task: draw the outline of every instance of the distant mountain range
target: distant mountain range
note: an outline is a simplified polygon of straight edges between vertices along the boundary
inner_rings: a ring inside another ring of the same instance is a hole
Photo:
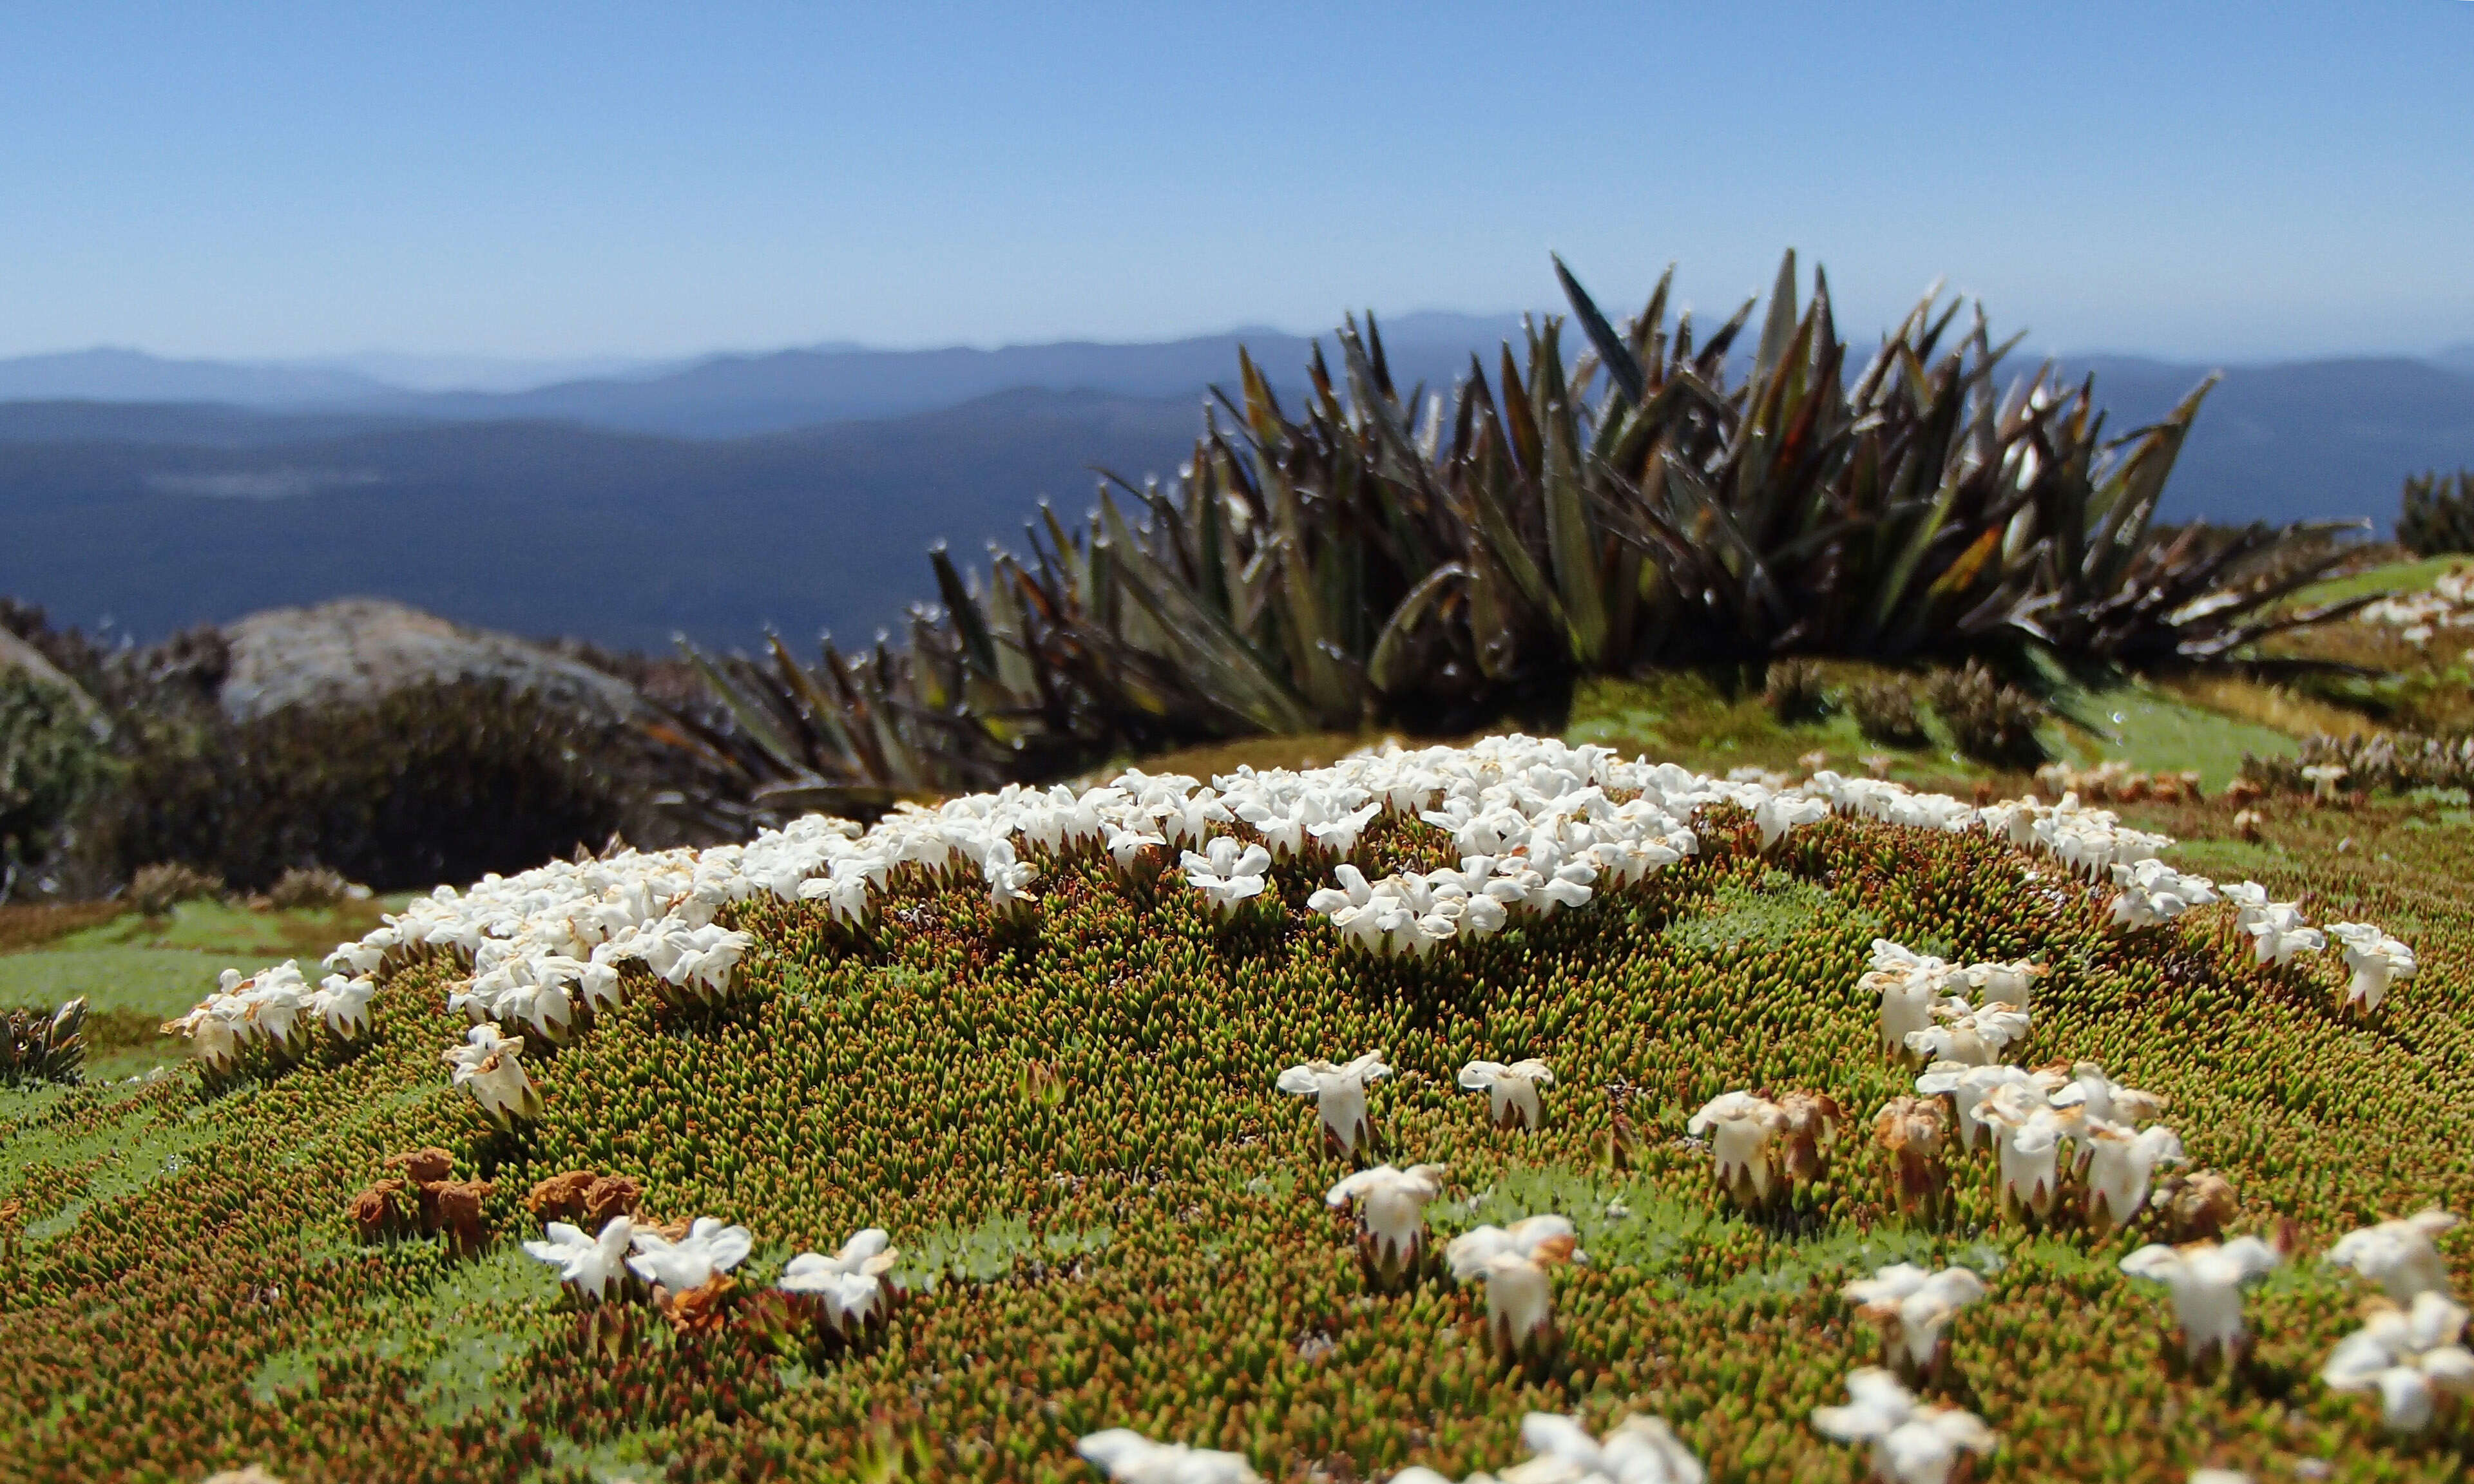
[[[1312,340],[1271,329],[1247,329],[1146,345],[1072,342],[1001,347],[889,350],[841,345],[643,364],[605,363],[592,375],[561,376],[556,364],[373,356],[265,365],[162,359],[133,350],[103,349],[0,360],[0,402],[78,400],[124,403],[202,402],[297,412],[377,414],[447,421],[562,420],[618,430],[707,438],[787,431],[824,423],[932,411],[1007,390],[1092,391],[1143,398],[1199,395],[1211,384],[1233,382],[1241,344],[1277,383],[1301,386]],[[1518,315],[1486,317],[1428,312],[1381,322],[1388,355],[1402,384],[1452,382],[1465,372],[1469,355],[1519,338]]]
[[[804,643],[824,626],[856,642],[932,590],[922,551],[938,538],[975,558],[987,539],[1014,539],[1043,496],[1074,515],[1089,505],[1095,467],[1170,476],[1192,445],[1207,386],[1234,383],[1239,342],[1291,393],[1301,385],[1310,342],[1273,331],[1154,343],[900,351],[834,347],[647,367],[497,392],[407,390],[369,373],[380,364],[246,367],[101,351],[0,363],[0,591],[47,605],[60,620],[92,626],[105,616],[140,639],[261,608],[356,593],[392,597],[461,620],[534,634],[570,634],[607,644],[661,647],[676,630],[723,647],[754,645],[768,622]],[[2202,414],[2171,487],[2169,514],[2223,519],[2393,515],[2405,473],[2474,464],[2474,346],[2430,359],[2326,360],[2230,369]],[[1515,317],[1415,315],[1383,323],[1396,376],[1443,389],[1518,328]],[[2203,367],[2099,355],[2081,359],[2118,433],[2157,418],[2205,374]],[[541,371],[492,362],[503,386]],[[434,384],[453,368],[432,361],[419,371]]]

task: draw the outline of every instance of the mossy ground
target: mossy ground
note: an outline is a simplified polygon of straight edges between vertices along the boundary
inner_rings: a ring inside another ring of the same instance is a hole
[[[1860,1128],[1792,1213],[1757,1223],[1727,1209],[1682,1124],[1700,1100],[1733,1086],[1818,1087],[1865,1115],[1900,1086],[1854,984],[1876,932],[1946,954],[2048,960],[2028,1062],[2085,1057],[2163,1093],[2194,1160],[2234,1178],[2250,1231],[2292,1217],[2313,1249],[2363,1221],[2474,1199],[2474,820],[2461,800],[2423,799],[2342,811],[2279,810],[2254,844],[2218,804],[2127,810],[2184,840],[2177,862],[2300,898],[2313,918],[2367,917],[2415,943],[2425,969],[2366,1026],[2338,1019],[2334,964],[2259,970],[2213,911],[2131,946],[2103,935],[2084,898],[1992,844],[1829,823],[1772,859],[1716,848],[1636,891],[1421,964],[1347,957],[1302,909],[1310,873],[1276,874],[1285,910],[1221,925],[1175,885],[1129,893],[1089,859],[1053,865],[1035,924],[991,924],[977,891],[912,889],[863,937],[788,905],[753,908],[749,997],[722,1015],[681,1017],[638,1001],[536,1068],[548,1110],[521,1138],[493,1133],[445,1079],[444,968],[404,970],[379,993],[375,1044],[227,1089],[171,1079],[0,1094],[0,1480],[181,1480],[254,1460],[290,1480],[1088,1478],[1071,1440],[1108,1424],[1247,1451],[1273,1477],[1374,1479],[1412,1460],[1457,1472],[1513,1462],[1524,1410],[1660,1411],[1728,1479],[1856,1479],[1865,1464],[1805,1421],[1876,1348],[1836,1286],[1893,1259],[1969,1261],[1995,1290],[1956,1325],[1951,1396],[2003,1433],[1991,1478],[2165,1478],[2214,1462],[2274,1477],[2323,1460],[2342,1478],[2458,1478],[2474,1441],[2461,1422],[2412,1447],[2382,1437],[2371,1402],[2327,1394],[2314,1378],[2364,1288],[2315,1260],[2289,1265],[2251,1298],[2259,1352],[2235,1375],[2185,1375],[2163,1297],[2114,1269],[2132,1238],[2001,1223],[1982,1157],[1951,1221],[1919,1226],[1891,1209]],[[682,1339],[642,1309],[590,1320],[515,1245],[538,1230],[517,1200],[534,1179],[578,1165],[639,1178],[657,1215],[718,1214],[756,1231],[748,1285],[871,1223],[893,1231],[911,1293],[882,1347],[851,1356],[786,1341],[750,1320]],[[1309,1108],[1271,1089],[1280,1065],[1381,1046],[1399,1072],[1373,1094],[1388,1155],[1452,1164],[1438,1233],[1549,1209],[1571,1214],[1592,1261],[1558,1281],[1567,1349],[1549,1370],[1509,1374],[1486,1353],[1480,1297],[1432,1277],[1402,1296],[1369,1292],[1320,1197],[1342,1168],[1317,1148]],[[192,1003],[221,969],[318,954],[362,922],[197,905],[158,924],[130,915],[0,956],[0,1004],[89,993],[101,1009],[158,1017]],[[1687,676],[1582,687],[1565,734],[1716,769],[1879,753],[1843,716],[1786,728],[1750,692]],[[2292,746],[2267,700],[2157,687],[2078,699],[2104,731],[2056,727],[2055,749],[2224,779],[2243,752]],[[486,1249],[460,1257],[426,1239],[360,1245],[340,1209],[387,1154],[434,1142],[497,1182]],[[1450,1077],[1463,1060],[1544,1055],[1560,1076],[1541,1133],[1495,1133]],[[1148,764],[1189,771],[1326,762],[1366,739],[1332,735],[1209,751]],[[1369,869],[1444,859],[1439,834],[1388,823],[1370,838]],[[1894,778],[1961,786],[1980,776],[1936,738],[1893,762]],[[141,1044],[98,1070],[141,1071],[168,1048]],[[2473,1248],[2445,1242],[2462,1290]]]
[[[2319,1459],[2347,1478],[2457,1478],[2474,1436],[2462,1423],[2409,1447],[2383,1438],[2370,1401],[2327,1394],[2314,1378],[2363,1287],[2315,1260],[2294,1263],[2251,1298],[2258,1354],[2232,1376],[2184,1375],[2163,1296],[2115,1271],[2132,1238],[1998,1220],[1987,1158],[1968,1164],[1956,1215],[1923,1226],[1894,1212],[1860,1130],[1790,1213],[1756,1222],[1728,1210],[1682,1124],[1700,1100],[1731,1087],[1821,1088],[1863,1114],[1901,1087],[1854,984],[1876,932],[1964,956],[2048,960],[2028,1062],[2094,1057],[2126,1081],[2165,1092],[2193,1160],[2235,1180],[2248,1230],[2292,1218],[2313,1249],[2358,1223],[2474,1195],[2474,921],[2463,891],[2474,837],[2438,801],[2281,813],[2260,845],[2235,840],[2221,805],[2145,810],[2195,868],[2254,875],[2318,917],[2368,916],[2416,943],[2425,969],[2366,1026],[2339,1019],[2334,964],[2260,970],[2214,912],[2130,945],[2104,935],[2085,897],[1990,841],[1825,823],[1770,859],[1750,854],[1741,820],[1712,824],[1708,853],[1634,891],[1422,963],[1346,957],[1301,905],[1312,873],[1280,869],[1282,910],[1220,924],[1184,890],[1127,891],[1090,858],[1054,863],[1035,923],[992,924],[977,890],[911,888],[861,937],[787,904],[751,907],[750,995],[723,1014],[683,1017],[638,1000],[536,1068],[547,1112],[520,1137],[494,1134],[444,1078],[443,966],[395,975],[367,1049],[211,1093],[194,1079],[12,1094],[0,1104],[0,1200],[18,1207],[0,1281],[0,1479],[186,1479],[253,1460],[290,1479],[1084,1478],[1071,1440],[1104,1425],[1246,1450],[1272,1476],[1373,1479],[1413,1459],[1458,1472],[1512,1462],[1524,1410],[1660,1411],[1729,1479],[1856,1479],[1865,1463],[1806,1424],[1876,1345],[1835,1288],[1890,1259],[1967,1260],[1989,1274],[1993,1297],[1960,1318],[1948,1388],[2003,1433],[1991,1478],[2171,1478],[2194,1463],[2232,1463],[2269,1478]],[[748,1284],[869,1223],[893,1231],[913,1290],[882,1347],[848,1356],[776,1338],[750,1318],[683,1340],[642,1309],[593,1322],[515,1244],[537,1230],[517,1200],[534,1179],[579,1165],[637,1177],[657,1215],[718,1214],[756,1231]],[[1480,1296],[1431,1277],[1406,1295],[1369,1292],[1320,1194],[1342,1170],[1317,1147],[1309,1107],[1272,1089],[1279,1066],[1377,1046],[1400,1071],[1373,1094],[1387,1153],[1453,1166],[1439,1233],[1550,1209],[1570,1213],[1593,1260],[1558,1281],[1567,1349],[1551,1369],[1508,1373],[1485,1350]],[[358,1244],[340,1209],[388,1153],[434,1142],[496,1181],[487,1248],[461,1257],[427,1240]],[[1451,1078],[1461,1061],[1532,1054],[1557,1068],[1544,1131],[1497,1133]],[[1441,859],[1449,848],[1423,826],[1389,823],[1369,838],[1370,869]]]

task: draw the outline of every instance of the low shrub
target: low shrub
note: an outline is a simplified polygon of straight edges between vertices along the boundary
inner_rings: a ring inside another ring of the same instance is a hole
[[[2405,792],[2424,788],[2474,789],[2474,735],[2434,736],[2409,732],[2342,737],[2323,734],[2307,739],[2294,756],[2263,758],[2245,754],[2240,776],[2251,784],[2272,793],[2324,793],[2307,771],[2334,766],[2343,771],[2332,780],[2348,792]]]
[[[1935,672],[1927,682],[1928,699],[1963,754],[1981,762],[2002,767],[2030,768],[2045,760],[2046,754],[2035,730],[2046,714],[2042,705],[2025,692],[1998,679],[1990,670],[1973,660],[1963,669]]]
[[[1928,738],[1909,685],[1898,680],[1859,682],[1847,693],[1847,706],[1864,737],[1880,745],[1906,748],[1921,746]]]
[[[160,862],[140,868],[132,876],[125,899],[148,919],[168,916],[174,907],[187,901],[221,897],[226,887],[221,877],[177,862]]]
[[[499,681],[441,682],[406,687],[366,706],[294,706],[237,723],[203,703],[131,713],[122,726],[127,778],[97,811],[94,845],[103,872],[119,880],[149,863],[176,862],[218,875],[239,890],[267,891],[293,872],[316,870],[389,891],[508,871],[635,829],[653,784],[637,735],[624,726],[591,721]]]
[[[2452,477],[2443,477],[2436,471],[2409,477],[2404,483],[2396,540],[2418,557],[2474,552],[2474,469],[2461,469]]]
[[[266,893],[267,905],[277,910],[329,908],[354,898],[369,896],[368,889],[352,884],[340,874],[327,868],[313,866],[286,871]]]
[[[1808,659],[1779,659],[1767,665],[1763,702],[1779,722],[1789,725],[1818,719],[1828,713],[1831,704],[1820,667]]]

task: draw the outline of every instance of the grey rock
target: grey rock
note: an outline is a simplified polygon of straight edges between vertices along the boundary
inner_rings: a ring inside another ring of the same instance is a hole
[[[225,712],[236,720],[250,719],[303,701],[364,706],[405,686],[433,682],[497,679],[599,718],[623,721],[639,714],[643,703],[627,682],[511,635],[465,626],[386,600],[357,598],[253,613],[222,628],[230,662],[218,698]]]

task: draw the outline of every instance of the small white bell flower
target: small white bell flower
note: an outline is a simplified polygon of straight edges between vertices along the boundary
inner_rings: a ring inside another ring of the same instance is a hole
[[[1326,1144],[1346,1158],[1371,1147],[1372,1134],[1366,1094],[1367,1084],[1389,1074],[1391,1068],[1382,1062],[1380,1049],[1364,1054],[1342,1065],[1316,1059],[1281,1071],[1275,1085],[1281,1092],[1316,1098]]]
[[[2125,1274],[2164,1283],[2170,1290],[2182,1332],[2186,1353],[2195,1364],[2214,1351],[2230,1360],[2245,1339],[2241,1291],[2244,1284],[2269,1272],[2282,1261],[2278,1252],[2255,1236],[2242,1236],[2223,1243],[2198,1241],[2176,1247],[2149,1243],[2121,1259],[2120,1267]]]
[[[1922,1404],[1891,1372],[1868,1366],[1848,1376],[1849,1403],[1816,1408],[1811,1419],[1816,1429],[1839,1442],[1872,1445],[1875,1475],[1883,1484],[1946,1484],[1961,1452],[1989,1453],[1998,1446],[1998,1438],[1977,1415],[1956,1407]]]
[[[1488,1092],[1492,1121],[1498,1127],[1535,1130],[1542,1126],[1543,1118],[1540,1089],[1554,1086],[1554,1076],[1544,1062],[1533,1058],[1508,1065],[1486,1061],[1470,1061],[1460,1069],[1457,1079],[1462,1089]]]

